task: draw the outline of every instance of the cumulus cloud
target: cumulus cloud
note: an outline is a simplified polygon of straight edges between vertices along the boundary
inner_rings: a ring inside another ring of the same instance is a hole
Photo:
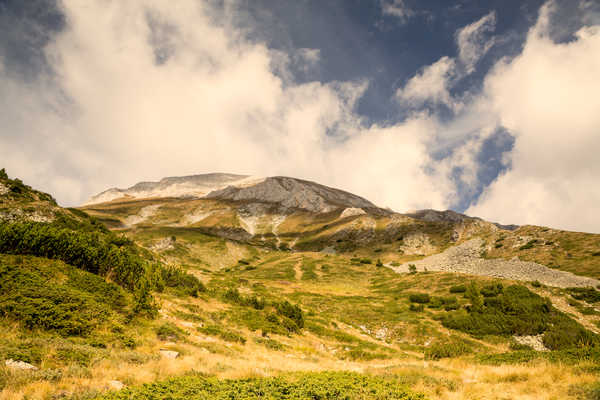
[[[159,0],[139,2],[84,2],[66,0],[61,3],[66,27],[43,48],[44,67],[35,79],[25,79],[0,60],[0,159],[9,173],[56,195],[62,205],[80,204],[91,195],[105,189],[168,176],[220,171],[261,175],[287,175],[313,180],[353,192],[399,211],[418,208],[446,209],[481,188],[482,151],[485,143],[500,129],[514,135],[514,148],[505,154],[504,171],[466,212],[504,223],[534,223],[579,230],[600,231],[600,215],[596,211],[600,198],[600,160],[598,156],[600,120],[600,27],[587,24],[569,41],[556,42],[548,32],[553,25],[552,2],[542,8],[537,24],[530,30],[520,56],[499,61],[484,80],[483,91],[458,98],[451,94],[457,83],[472,70],[493,42],[489,35],[495,22],[493,13],[456,32],[458,57],[444,57],[422,69],[397,92],[399,102],[413,111],[404,122],[368,124],[356,111],[356,104],[367,89],[369,81],[297,83],[293,71],[318,67],[321,53],[316,49],[296,49],[286,53],[268,48],[265,43],[248,37],[248,23],[243,30],[235,25],[235,6],[215,9],[211,4],[180,0],[175,7]],[[453,113],[441,115],[430,104],[446,106]]]
[[[6,71],[0,72],[0,127],[0,158],[10,173],[56,195],[61,204],[79,204],[92,194],[113,186],[128,186],[136,182],[168,176],[220,171],[266,175],[288,175],[310,179],[355,192],[377,203],[400,209],[427,207],[445,208],[449,204],[446,178],[424,168],[432,162],[425,143],[434,135],[426,116],[389,127],[369,126],[354,112],[356,102],[367,88],[367,82],[295,83],[287,65],[297,61],[313,65],[318,62],[319,52],[311,49],[301,49],[291,54],[272,51],[263,43],[248,39],[246,33],[230,23],[234,9],[214,10],[209,4],[180,0],[175,7],[160,0],[140,2],[85,2],[66,0],[62,4],[66,27],[43,49],[50,68],[35,81],[27,82],[16,79]]]
[[[449,91],[451,84],[451,79],[454,77],[456,64],[454,59],[446,56],[444,56],[434,63],[424,68],[409,80],[404,87],[397,90],[396,95],[397,99],[402,103],[415,108],[421,107],[428,102],[435,104],[442,104],[454,109],[457,105]]]
[[[485,37],[495,30],[496,18],[496,13],[492,11],[480,19],[468,25],[457,31],[456,36],[456,41],[458,46],[459,54],[458,58],[463,64],[467,73],[474,72],[476,64],[494,44],[494,38]]]
[[[382,13],[385,15],[396,17],[402,22],[406,22],[409,18],[415,15],[415,12],[405,4],[404,0],[382,0],[381,3]]]
[[[537,23],[529,33],[522,53],[514,59],[501,61],[485,80],[485,94],[490,99],[493,112],[498,116],[500,123],[515,136],[514,148],[510,155],[512,167],[489,186],[477,203],[467,210],[469,213],[504,222],[539,224],[568,229],[600,232],[600,215],[597,211],[600,203],[600,187],[597,180],[600,175],[600,158],[597,153],[600,148],[600,99],[597,95],[600,90],[600,26],[585,26],[576,33],[574,40],[566,43],[556,43],[549,37],[549,29],[552,25],[553,3],[548,3],[542,9]]]
[[[428,104],[443,105],[454,111],[459,111],[464,105],[462,101],[452,96],[451,89],[462,79],[475,71],[476,64],[494,44],[494,38],[487,38],[487,35],[495,29],[496,13],[492,11],[478,20],[456,31],[455,39],[458,50],[458,58],[446,56],[442,57],[434,63],[425,67],[406,82],[405,87],[397,89],[396,98],[402,104],[416,109]]]

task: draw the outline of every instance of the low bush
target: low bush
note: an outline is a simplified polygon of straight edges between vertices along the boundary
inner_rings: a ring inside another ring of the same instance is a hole
[[[162,281],[166,287],[173,288],[176,293],[190,296],[197,297],[200,292],[205,292],[206,289],[203,283],[196,277],[183,271],[180,267],[172,266],[159,266],[158,269],[160,273]]]
[[[567,290],[571,295],[574,299],[586,301],[588,303],[593,303],[600,302],[600,292],[592,287],[586,287],[584,288],[580,287],[574,287],[570,288],[567,288]]]
[[[198,327],[198,331],[206,335],[212,336],[216,336],[225,341],[230,342],[235,342],[245,344],[246,340],[242,335],[234,331],[226,329],[220,326],[216,325],[207,325],[199,328]]]
[[[462,285],[457,285],[450,287],[449,291],[451,292],[449,293],[462,293],[466,292],[466,288],[467,289],[465,285],[461,284]]]
[[[450,341],[440,341],[432,343],[429,347],[426,348],[424,353],[425,359],[432,360],[438,360],[442,358],[449,358],[461,356],[473,352],[472,347],[463,341],[459,340],[454,340]]]
[[[86,336],[95,328],[106,321],[112,312],[121,311],[125,302],[119,288],[89,273],[84,273],[66,265],[53,262],[49,265],[44,264],[42,260],[27,259],[26,263],[19,265],[12,264],[9,259],[0,259],[0,316],[16,320],[29,329],[40,329],[54,331],[63,336],[79,335]],[[62,282],[54,280],[59,272],[73,278]]]
[[[528,241],[526,244],[519,247],[519,250],[525,250],[533,248],[536,243],[538,242],[537,239],[535,239]]]
[[[267,338],[254,338],[254,342],[258,344],[264,345],[267,348],[271,350],[279,351],[283,351],[288,348],[287,347],[287,346],[273,339]]]
[[[258,398],[299,400],[304,399],[335,400],[339,399],[352,400],[379,400],[383,399],[396,400],[414,400],[426,398],[421,394],[416,394],[412,392],[403,385],[401,377],[391,376],[381,377],[363,374],[344,372],[315,372],[289,374],[276,377],[269,377],[251,378],[236,380],[221,380],[212,377],[208,378],[202,375],[190,375],[128,389],[103,395],[100,400],[158,399],[167,398],[173,400],[228,399],[250,400]]]
[[[409,310],[415,312],[420,312],[424,311],[424,306],[423,304],[419,304],[411,303],[409,307]]]
[[[465,332],[478,337],[486,335],[531,335],[544,334],[543,340],[546,347],[554,350],[575,347],[582,347],[595,345],[598,341],[597,336],[583,328],[578,323],[554,308],[549,300],[541,297],[520,285],[511,285],[494,297],[486,297],[482,305],[476,307],[471,307],[470,311],[460,310],[450,312],[443,317],[442,322],[445,327]],[[470,287],[470,291],[476,290]]]
[[[413,293],[415,294],[410,294],[409,297],[410,302],[414,303],[425,304],[430,302],[430,295],[426,293]]]
[[[169,322],[166,322],[158,327],[156,330],[157,337],[161,340],[166,341],[176,341],[182,339],[189,334],[182,329],[173,324]]]
[[[294,322],[298,329],[302,329],[304,326],[304,315],[302,309],[297,305],[293,305],[286,300],[282,302],[277,302],[273,304],[278,313],[283,316]]]

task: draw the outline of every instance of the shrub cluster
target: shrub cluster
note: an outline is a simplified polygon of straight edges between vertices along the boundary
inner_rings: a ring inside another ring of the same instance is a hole
[[[450,287],[449,291],[451,292],[449,293],[462,293],[466,292],[467,289],[465,285],[461,284],[462,285],[457,285]]]
[[[105,400],[145,399],[157,399],[168,398],[173,400],[232,399],[246,400],[259,398],[296,400],[305,399],[334,400],[340,399],[353,400],[377,400],[381,399],[400,400],[409,400],[424,399],[424,395],[413,393],[403,385],[401,377],[390,376],[382,377],[363,374],[344,372],[315,372],[311,373],[299,373],[274,377],[265,377],[234,380],[221,380],[212,377],[208,378],[202,375],[190,375],[176,378],[166,381],[149,384],[116,392],[107,393],[100,399]]]
[[[425,293],[413,293],[415,294],[410,294],[409,297],[410,302],[415,303],[425,304],[430,302],[431,299],[429,294]]]
[[[482,297],[474,285],[470,285],[467,291],[472,304],[468,311],[463,310],[453,311],[445,315],[442,322],[445,327],[462,331],[478,337],[486,335],[534,335],[544,333],[543,339],[545,346],[553,350],[574,347],[592,346],[598,342],[597,336],[583,328],[578,323],[554,308],[549,300],[541,297],[520,285],[512,285],[502,289],[498,284],[486,287],[487,297],[481,302]]]
[[[574,287],[566,289],[571,295],[574,299],[586,301],[588,303],[593,303],[600,302],[600,292],[592,287],[586,287],[584,288],[580,287]]]
[[[112,308],[119,312],[127,303],[121,288],[105,281],[100,277],[66,266],[61,272],[67,275],[67,280],[63,282],[53,281],[57,270],[52,268],[32,265],[19,265],[0,262],[0,316],[19,320],[27,329],[41,329],[54,331],[64,336],[75,335],[87,336],[96,326],[107,320]]]

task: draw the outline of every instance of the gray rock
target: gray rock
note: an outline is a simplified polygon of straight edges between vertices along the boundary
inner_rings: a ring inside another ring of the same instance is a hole
[[[179,352],[165,349],[160,349],[160,353],[163,357],[171,359],[175,359],[179,356]]]
[[[11,369],[26,370],[38,370],[38,368],[26,362],[22,361],[17,361],[11,359],[5,360],[5,366]]]

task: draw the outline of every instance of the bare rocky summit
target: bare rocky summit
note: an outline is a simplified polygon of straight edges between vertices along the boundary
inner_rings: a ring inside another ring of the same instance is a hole
[[[340,208],[377,208],[374,204],[363,198],[347,192],[308,181],[287,177],[278,177],[260,178],[244,175],[215,173],[211,174],[164,178],[158,182],[141,182],[127,189],[110,189],[92,197],[85,205],[101,203],[119,199],[163,198],[171,197],[180,198],[200,198],[265,203],[277,203],[283,210],[290,209],[300,209],[318,213],[331,211]]]
[[[112,188],[93,196],[85,203],[86,205],[107,202],[118,199],[164,198],[169,197],[177,197],[181,198],[194,197],[202,197],[211,192],[217,190],[230,186],[252,184],[263,179],[246,175],[242,175],[225,173],[210,173],[205,174],[177,177],[170,177],[164,178],[157,182],[140,182],[127,189]]]
[[[298,179],[286,177],[270,177],[254,185],[244,187],[230,186],[222,190],[212,192],[204,197],[224,200],[245,201],[254,201],[280,204],[283,208],[294,209],[301,209],[313,212],[326,212],[341,208],[377,208],[374,204],[365,199],[354,194],[315,183]]]

